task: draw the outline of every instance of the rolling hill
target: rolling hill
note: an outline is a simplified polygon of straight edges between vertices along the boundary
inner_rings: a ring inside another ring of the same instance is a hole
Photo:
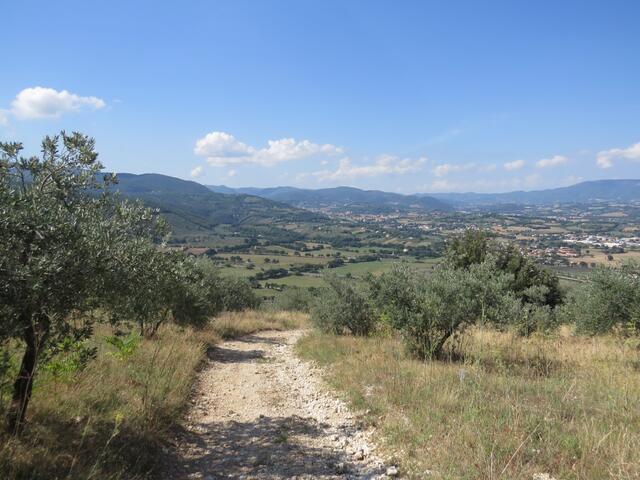
[[[180,234],[203,232],[210,232],[220,225],[252,227],[261,225],[272,226],[277,223],[318,221],[324,219],[321,215],[265,198],[244,194],[229,194],[217,193],[198,183],[158,174],[143,174],[117,173],[118,183],[112,189],[126,197],[139,199],[149,206],[159,209],[161,215],[165,217],[173,227],[175,233]]]
[[[590,203],[602,201],[627,203],[640,200],[640,180],[608,180],[586,181],[571,186],[558,188],[532,191],[517,191],[505,193],[486,194],[472,193],[451,193],[429,194],[428,195],[455,205],[474,205],[521,204],[540,205],[558,203]]]
[[[248,194],[288,204],[299,208],[318,209],[325,209],[329,211],[350,211],[356,213],[368,213],[372,214],[383,213],[418,211],[424,212],[433,211],[448,211],[452,208],[447,202],[436,199],[429,196],[405,195],[374,190],[363,190],[351,187],[341,187],[312,190],[292,187],[257,188],[241,188],[231,189],[225,186],[208,186],[212,191],[228,193],[230,189],[237,194]]]

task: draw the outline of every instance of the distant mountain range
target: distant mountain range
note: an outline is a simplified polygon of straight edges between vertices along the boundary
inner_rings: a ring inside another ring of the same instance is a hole
[[[172,225],[175,233],[180,234],[202,232],[211,232],[217,225],[250,226],[263,225],[270,226],[278,222],[293,222],[318,221],[324,219],[321,215],[257,196],[217,193],[198,183],[159,174],[141,174],[117,173],[118,183],[112,188],[128,198],[138,198],[151,207],[158,208],[160,212]]]
[[[422,212],[435,211],[448,211],[453,209],[450,204],[427,195],[404,195],[374,190],[363,190],[351,187],[341,187],[312,190],[292,187],[257,188],[231,188],[224,186],[208,186],[212,191],[220,193],[253,195],[291,205],[296,207],[310,209],[325,209],[329,211],[350,211],[356,213],[385,213],[418,211]]]
[[[340,211],[349,210],[358,213],[386,213],[394,211],[448,211],[455,207],[503,205],[508,204],[531,205],[541,205],[559,203],[589,203],[602,201],[627,203],[640,200],[640,180],[601,180],[584,182],[567,187],[533,191],[517,191],[505,193],[443,193],[407,195],[371,190],[362,190],[350,187],[339,187],[313,190],[290,187],[256,188],[232,188],[225,186],[207,186],[213,191],[221,193],[253,195],[285,203],[302,208],[324,209]]]
[[[448,211],[473,205],[481,208],[496,205],[521,205],[565,203],[591,203],[601,201],[626,203],[640,200],[640,180],[607,180],[584,182],[568,187],[526,192],[522,191],[496,194],[456,193],[407,195],[348,187],[327,188],[315,190],[290,187],[258,188],[231,188],[224,186],[205,186],[198,183],[159,174],[141,174],[118,173],[119,183],[112,188],[129,198],[138,198],[151,207],[158,208],[161,214],[171,223],[176,234],[212,233],[218,225],[230,225],[234,228],[278,228],[278,224],[297,222],[322,222],[327,218],[308,209],[341,212],[368,213],[419,212]]]
[[[631,180],[607,180],[587,181],[566,187],[532,191],[517,191],[505,193],[484,194],[472,193],[449,193],[427,194],[431,196],[454,205],[489,205],[510,204],[541,205],[559,203],[590,203],[602,201],[627,203],[634,201],[640,201],[640,179]]]

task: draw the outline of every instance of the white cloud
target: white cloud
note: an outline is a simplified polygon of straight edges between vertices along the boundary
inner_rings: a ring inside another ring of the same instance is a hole
[[[237,158],[241,159],[251,155],[255,150],[251,147],[236,140],[234,136],[224,132],[211,132],[204,137],[198,140],[194,148],[194,153],[199,156],[204,156],[210,159],[232,159]],[[226,163],[236,163],[231,160]]]
[[[640,142],[623,149],[617,148],[601,151],[597,155],[597,165],[601,168],[611,168],[613,165],[613,161],[617,159],[623,159],[635,161],[640,161]]]
[[[352,165],[350,158],[343,158],[339,162],[338,168],[333,171],[329,170],[319,171],[312,174],[320,181],[324,182],[329,181],[342,181],[350,179],[379,176],[379,175],[392,174],[401,175],[419,171],[427,160],[424,156],[415,160],[408,158],[402,158],[390,155],[380,155],[373,164],[365,165]],[[297,179],[301,180],[307,175],[299,175]]]
[[[545,168],[554,167],[568,162],[570,160],[566,157],[561,155],[556,155],[552,157],[539,160],[535,165],[539,168]]]
[[[503,167],[504,167],[505,170],[510,171],[515,171],[520,169],[523,168],[526,162],[523,160],[515,160],[515,161],[504,163]]]
[[[486,165],[484,165],[479,167],[479,170],[485,172],[491,172],[496,170],[497,169],[497,165],[494,163]]]
[[[203,168],[202,166],[198,166],[191,170],[190,174],[192,178],[198,178],[202,174],[204,169]]]
[[[317,144],[307,140],[297,141],[292,138],[285,138],[278,140],[269,140],[266,148],[259,149],[238,141],[233,135],[223,132],[213,131],[197,141],[194,150],[194,154],[205,157],[210,165],[219,167],[223,166],[247,164],[256,164],[264,166],[272,166],[278,163],[302,159],[318,155],[336,155],[343,152],[342,148],[329,144]]]
[[[475,163],[459,164],[452,164],[446,163],[444,164],[440,164],[435,166],[433,170],[433,174],[437,177],[442,177],[447,175],[451,173],[465,171],[473,169],[476,165]]]
[[[234,169],[232,169],[227,172],[227,176],[228,178],[232,178],[236,176],[237,175],[237,171]]]
[[[102,99],[92,96],[81,96],[71,93],[66,90],[58,91],[52,88],[36,87],[22,89],[11,103],[11,112],[17,119],[27,119],[56,118],[66,113],[77,112],[83,109],[98,109],[103,108],[107,105]]]

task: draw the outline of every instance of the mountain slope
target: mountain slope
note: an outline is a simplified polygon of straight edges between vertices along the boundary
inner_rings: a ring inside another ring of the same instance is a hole
[[[434,197],[445,201],[457,204],[481,205],[502,204],[538,204],[561,203],[588,203],[600,201],[618,201],[624,203],[634,201],[640,201],[640,180],[599,180],[582,182],[571,186],[551,189],[532,191],[517,191],[505,193],[491,194],[465,193],[452,193],[428,194]]]
[[[126,197],[139,199],[149,206],[159,209],[160,213],[172,224],[175,232],[179,234],[210,231],[219,225],[247,226],[266,225],[282,222],[316,221],[322,218],[320,215],[257,196],[217,193],[198,183],[158,174],[146,174],[138,175],[126,173],[118,173],[118,184],[112,188]]]
[[[272,188],[238,188],[232,190],[237,194],[250,194],[289,204],[300,208],[323,209],[341,211],[347,210],[358,213],[388,213],[396,211],[447,211],[452,209],[446,202],[427,196],[405,195],[373,190],[363,190],[351,187],[341,187],[312,190],[292,187],[276,187]],[[230,187],[222,186],[208,186],[214,191],[228,191]]]

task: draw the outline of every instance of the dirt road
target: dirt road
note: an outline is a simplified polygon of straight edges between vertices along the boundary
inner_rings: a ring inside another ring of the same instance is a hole
[[[386,473],[394,475],[393,466],[388,470],[374,452],[368,434],[359,428],[345,405],[326,391],[317,369],[293,355],[293,346],[302,333],[298,331],[263,332],[219,345],[210,351],[210,364],[202,374],[182,431],[176,437],[174,451],[170,454],[165,473],[167,479],[203,479],[208,480],[224,478],[265,479],[323,479],[344,478],[363,479],[386,478]]]

